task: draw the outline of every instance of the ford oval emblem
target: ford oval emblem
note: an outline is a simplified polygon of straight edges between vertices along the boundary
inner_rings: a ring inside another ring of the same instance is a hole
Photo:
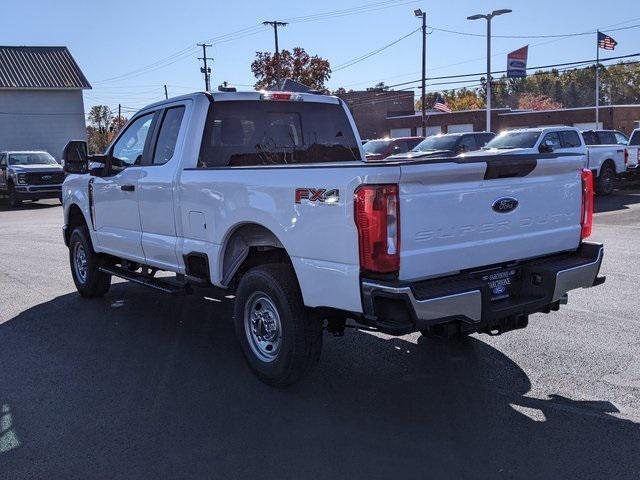
[[[493,203],[492,208],[495,212],[500,213],[507,213],[512,211],[516,209],[519,204],[518,200],[514,198],[508,197],[504,197],[506,198],[501,198],[497,200]]]

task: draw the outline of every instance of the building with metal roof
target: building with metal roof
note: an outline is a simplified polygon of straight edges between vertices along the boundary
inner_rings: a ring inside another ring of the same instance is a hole
[[[86,139],[85,115],[83,97],[83,91],[92,87],[70,52],[66,47],[39,46],[0,46],[0,150],[46,150],[59,161],[64,147],[70,139]]]

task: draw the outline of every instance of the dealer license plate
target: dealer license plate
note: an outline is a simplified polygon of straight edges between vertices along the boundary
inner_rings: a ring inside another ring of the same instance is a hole
[[[498,272],[486,274],[482,276],[482,280],[486,282],[491,292],[491,300],[495,301],[504,299],[510,297],[510,287],[513,283],[516,277],[517,273],[516,269],[511,269]]]

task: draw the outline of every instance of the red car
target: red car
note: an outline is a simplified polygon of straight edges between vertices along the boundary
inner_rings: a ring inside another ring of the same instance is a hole
[[[423,137],[402,137],[398,138],[386,138],[367,141],[363,146],[367,161],[378,160],[382,160],[391,155],[400,154],[410,151],[424,139]]]

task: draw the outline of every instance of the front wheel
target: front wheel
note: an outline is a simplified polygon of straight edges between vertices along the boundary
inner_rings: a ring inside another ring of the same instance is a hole
[[[70,264],[73,280],[80,295],[90,298],[103,296],[109,290],[111,282],[111,275],[99,271],[100,259],[97,253],[93,250],[88,230],[85,226],[74,228],[71,235],[69,245],[69,252]]]
[[[9,183],[8,188],[8,193],[9,205],[13,208],[19,207],[21,205],[21,201],[18,197],[18,195],[13,184],[14,183]]]
[[[273,386],[285,386],[295,383],[319,358],[322,342],[322,321],[305,308],[296,278],[290,266],[282,264],[268,264],[252,268],[242,277],[236,294],[234,310],[234,318],[236,333],[244,354],[251,368],[262,381]]]
[[[613,192],[616,176],[615,170],[611,165],[607,164],[602,167],[598,178],[596,182],[596,193],[604,196],[609,195]]]

